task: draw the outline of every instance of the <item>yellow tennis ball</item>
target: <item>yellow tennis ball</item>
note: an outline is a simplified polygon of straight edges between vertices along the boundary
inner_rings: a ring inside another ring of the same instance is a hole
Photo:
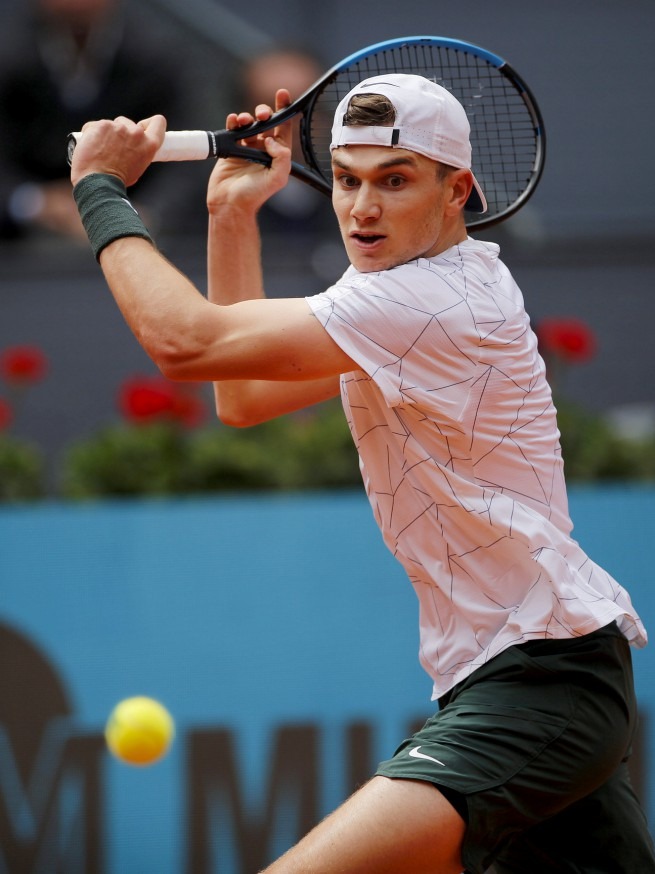
[[[120,760],[128,764],[142,766],[151,764],[162,758],[168,750],[174,738],[175,730],[173,719],[165,707],[154,699],[142,695],[126,699],[117,704],[110,715],[105,730],[105,738],[110,751]]]

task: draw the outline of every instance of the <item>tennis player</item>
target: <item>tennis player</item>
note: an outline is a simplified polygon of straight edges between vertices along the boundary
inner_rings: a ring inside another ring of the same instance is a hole
[[[420,606],[420,661],[433,680],[437,712],[416,735],[404,740],[368,783],[267,870],[268,874],[483,874],[491,865],[497,874],[655,872],[655,855],[643,813],[626,772],[637,716],[629,647],[646,645],[646,633],[625,589],[587,556],[572,538],[555,409],[520,291],[500,258],[497,245],[468,238],[462,210],[485,211],[485,194],[472,173],[468,121],[462,106],[443,88],[417,76],[391,75],[365,80],[345,97],[336,111],[332,135],[335,211],[351,266],[326,292],[305,299],[265,300],[256,212],[289,178],[290,131],[280,128],[259,143],[273,158],[270,168],[234,159],[218,161],[209,184],[209,301],[157,251],[125,191],[143,174],[164,137],[165,121],[161,116],[137,123],[122,118],[88,124],[71,166],[75,197],[90,240],[115,299],[140,343],[169,378],[214,381],[220,419],[239,427],[253,424],[340,394],[360,457],[364,485],[385,542],[407,571]],[[228,116],[231,129],[270,115],[270,106]],[[281,89],[276,107],[289,104],[289,93]]]

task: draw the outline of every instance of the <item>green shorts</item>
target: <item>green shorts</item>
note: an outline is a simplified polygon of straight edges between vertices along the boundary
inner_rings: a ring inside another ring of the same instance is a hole
[[[428,781],[438,786],[468,822],[461,855],[468,874],[483,874],[493,865],[494,874],[542,874],[558,872],[601,874],[648,874],[655,871],[655,853],[643,811],[631,788],[626,768],[637,719],[629,645],[614,623],[603,629],[576,639],[557,641],[536,640],[507,649],[456,686],[439,702],[440,710],[413,736],[402,743],[391,760],[381,763],[376,773],[387,777]]]

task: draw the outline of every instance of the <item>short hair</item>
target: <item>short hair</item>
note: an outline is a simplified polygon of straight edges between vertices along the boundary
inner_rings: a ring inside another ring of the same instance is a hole
[[[366,93],[353,96],[350,101],[342,123],[347,126],[393,126],[396,118],[396,111],[392,103],[385,95]]]

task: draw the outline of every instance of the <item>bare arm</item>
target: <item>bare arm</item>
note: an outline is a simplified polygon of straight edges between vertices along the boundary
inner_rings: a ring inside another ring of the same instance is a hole
[[[302,383],[330,380],[335,384],[337,375],[357,367],[323,329],[304,299],[268,300],[259,298],[221,305],[206,300],[193,284],[161,255],[148,240],[133,235],[111,241],[100,254],[101,268],[119,307],[136,338],[164,374],[173,379],[211,381],[236,380],[295,384],[296,399],[279,403],[272,415],[301,405]],[[159,116],[136,124],[126,119],[90,123],[84,127],[85,136],[74,153],[71,177],[74,184],[91,173],[111,174],[131,186],[147,168],[164,136],[165,120]],[[216,252],[230,251],[241,231],[231,224]],[[247,424],[244,413],[234,414],[235,424]],[[312,400],[320,399],[315,390],[310,393]]]
[[[290,161],[290,129],[289,125],[275,130],[265,146],[274,159],[272,167],[268,168],[237,160],[219,161],[211,177],[208,190],[209,229],[208,242],[208,299],[213,303],[225,305],[249,299],[264,299],[264,288],[261,265],[261,247],[256,213],[265,200],[287,183]],[[214,381],[214,388],[217,412],[221,419],[230,424],[254,424],[335,396],[339,390],[338,374],[319,379],[289,382],[272,382],[268,380]],[[229,115],[226,125],[231,129],[252,123],[253,117],[246,113]],[[288,105],[290,98],[286,89],[277,93],[276,110]],[[259,106],[254,114],[259,120],[270,115],[269,107]]]
[[[357,367],[334,342],[313,315],[305,299],[249,300],[227,306],[212,304],[205,299],[190,281],[156,251],[149,242],[135,237],[126,237],[109,244],[100,257],[101,266],[109,286],[125,318],[138,340],[166,376],[181,380],[263,380],[277,382],[303,382],[327,377],[351,370]]]

